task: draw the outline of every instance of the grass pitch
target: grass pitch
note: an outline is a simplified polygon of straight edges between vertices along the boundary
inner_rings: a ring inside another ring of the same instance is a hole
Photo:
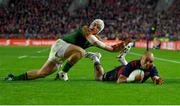
[[[89,59],[82,59],[70,70],[69,75],[69,82],[59,81],[54,81],[55,73],[45,78],[40,79],[36,80],[26,81],[16,81],[10,82],[3,81],[3,78],[7,76],[7,74],[12,73],[18,75],[29,70],[33,69],[37,69],[41,67],[44,63],[48,57],[50,47],[0,47],[0,105],[23,104],[50,105],[48,104],[55,105],[77,104],[82,105],[113,105],[138,104],[136,105],[145,104],[152,105],[161,104],[159,105],[168,104],[180,104],[180,51],[156,50],[152,50],[156,58],[155,64],[158,69],[161,76],[165,81],[164,85],[160,86],[154,85],[150,79],[143,84],[137,84],[133,83],[129,84],[119,84],[119,85],[114,82],[100,82],[94,81],[93,64]],[[118,53],[112,53],[104,51],[100,49],[95,48],[91,48],[87,51],[99,51],[102,55],[102,64],[107,72],[120,64],[115,57],[116,57]],[[141,49],[133,48],[130,54],[126,57],[128,61],[140,58],[139,54],[142,54],[146,49]]]

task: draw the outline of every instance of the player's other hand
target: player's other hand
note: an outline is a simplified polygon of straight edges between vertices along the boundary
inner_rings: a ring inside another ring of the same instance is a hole
[[[159,77],[154,77],[153,80],[154,84],[158,85],[162,85],[164,82],[164,80]]]

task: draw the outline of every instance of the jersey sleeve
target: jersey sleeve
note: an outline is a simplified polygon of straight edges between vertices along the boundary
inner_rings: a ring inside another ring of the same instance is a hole
[[[156,67],[155,66],[150,70],[150,74],[149,75],[145,75],[142,81],[143,84],[149,77],[153,78],[155,76],[159,76],[158,73],[158,71]]]
[[[152,69],[152,70],[150,74],[151,78],[155,76],[159,76],[158,73],[157,68],[154,66]]]

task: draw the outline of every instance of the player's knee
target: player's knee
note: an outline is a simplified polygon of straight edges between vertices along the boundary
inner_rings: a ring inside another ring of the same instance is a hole
[[[83,49],[79,49],[78,48],[77,53],[80,58],[84,56],[85,54],[85,50]]]
[[[84,55],[84,53],[83,52],[79,52],[78,54],[77,52],[78,58],[82,58]]]
[[[72,54],[71,55],[68,59],[68,61],[72,64],[74,64],[78,61],[84,56],[84,52],[80,50],[78,50]]]
[[[83,57],[82,53],[81,52],[77,52],[73,54],[72,58],[74,58],[74,60],[78,60]]]

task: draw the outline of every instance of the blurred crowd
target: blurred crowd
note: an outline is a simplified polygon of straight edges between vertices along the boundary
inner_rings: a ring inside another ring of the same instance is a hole
[[[145,39],[149,32],[150,27],[155,23],[157,27],[156,32],[151,36],[160,37],[166,37],[180,39],[180,25],[179,18],[180,20],[179,7],[177,6],[169,11],[165,11],[159,12],[155,11],[157,4],[158,0],[88,0],[87,5],[74,10],[73,12],[69,11],[68,10],[74,0],[10,0],[9,5],[5,7],[0,7],[0,38],[16,38],[39,39],[57,39],[62,37],[66,34],[71,32],[77,28],[81,27],[83,25],[89,25],[92,20],[96,18],[102,18],[105,22],[105,28],[101,34],[102,39],[120,39],[122,40],[128,38],[136,38]]]

